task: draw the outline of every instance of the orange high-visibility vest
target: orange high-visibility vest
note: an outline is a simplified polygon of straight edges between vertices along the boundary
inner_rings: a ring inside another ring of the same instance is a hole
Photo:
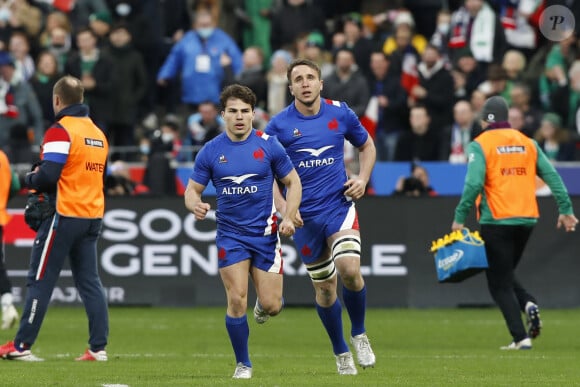
[[[4,152],[0,150],[0,226],[6,225],[10,219],[10,215],[6,211],[7,202],[9,198],[10,189],[12,178],[11,170],[8,158]]]
[[[486,164],[486,173],[484,185],[484,192],[489,208],[494,219],[502,219],[518,217],[535,218],[540,217],[535,193],[537,156],[537,150],[533,141],[516,129],[491,129],[483,132],[474,140],[481,145]]]
[[[108,154],[108,142],[103,132],[87,117],[81,117],[65,116],[58,122],[67,132],[70,138],[70,148],[68,157],[58,182],[56,208],[57,212],[63,216],[86,218],[102,218],[104,214],[104,191],[103,176],[106,171],[106,162]]]

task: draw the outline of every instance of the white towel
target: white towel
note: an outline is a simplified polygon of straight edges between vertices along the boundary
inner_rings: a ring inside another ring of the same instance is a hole
[[[8,107],[6,103],[6,94],[8,93],[10,86],[10,84],[2,79],[0,79],[0,115],[4,114],[8,111]]]

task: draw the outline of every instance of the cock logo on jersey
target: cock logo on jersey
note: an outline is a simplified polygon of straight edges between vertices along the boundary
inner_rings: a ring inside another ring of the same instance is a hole
[[[327,125],[329,129],[335,131],[337,130],[339,125],[337,120],[338,119],[334,118],[332,120],[328,122],[328,125]]]
[[[253,158],[258,161],[263,162],[264,160],[265,154],[262,148],[259,148],[253,152]]]

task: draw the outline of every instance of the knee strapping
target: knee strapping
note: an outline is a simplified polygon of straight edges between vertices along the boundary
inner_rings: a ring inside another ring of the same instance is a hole
[[[307,265],[306,266],[307,271],[313,282],[322,282],[331,278],[336,275],[336,271],[333,259],[329,258],[323,262]]]
[[[345,256],[352,256],[360,258],[361,254],[361,241],[358,236],[350,235],[344,235],[335,240],[331,247],[332,257],[334,260],[339,259]]]

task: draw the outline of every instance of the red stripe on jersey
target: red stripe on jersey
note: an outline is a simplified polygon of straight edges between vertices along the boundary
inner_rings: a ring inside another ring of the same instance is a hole
[[[333,104],[333,100],[329,99],[324,99],[325,103],[328,104]]]
[[[357,214],[356,212],[355,217],[353,224],[351,228],[354,230],[360,230],[358,218],[358,212]]]
[[[279,270],[278,274],[284,274],[283,265],[284,267],[284,261],[282,258],[280,266],[280,270]],[[279,255],[282,256],[282,248],[280,248],[279,251]]]
[[[53,126],[47,130],[44,136],[44,140],[43,143],[58,141],[70,142],[70,138],[68,132],[63,128],[59,126]]]

